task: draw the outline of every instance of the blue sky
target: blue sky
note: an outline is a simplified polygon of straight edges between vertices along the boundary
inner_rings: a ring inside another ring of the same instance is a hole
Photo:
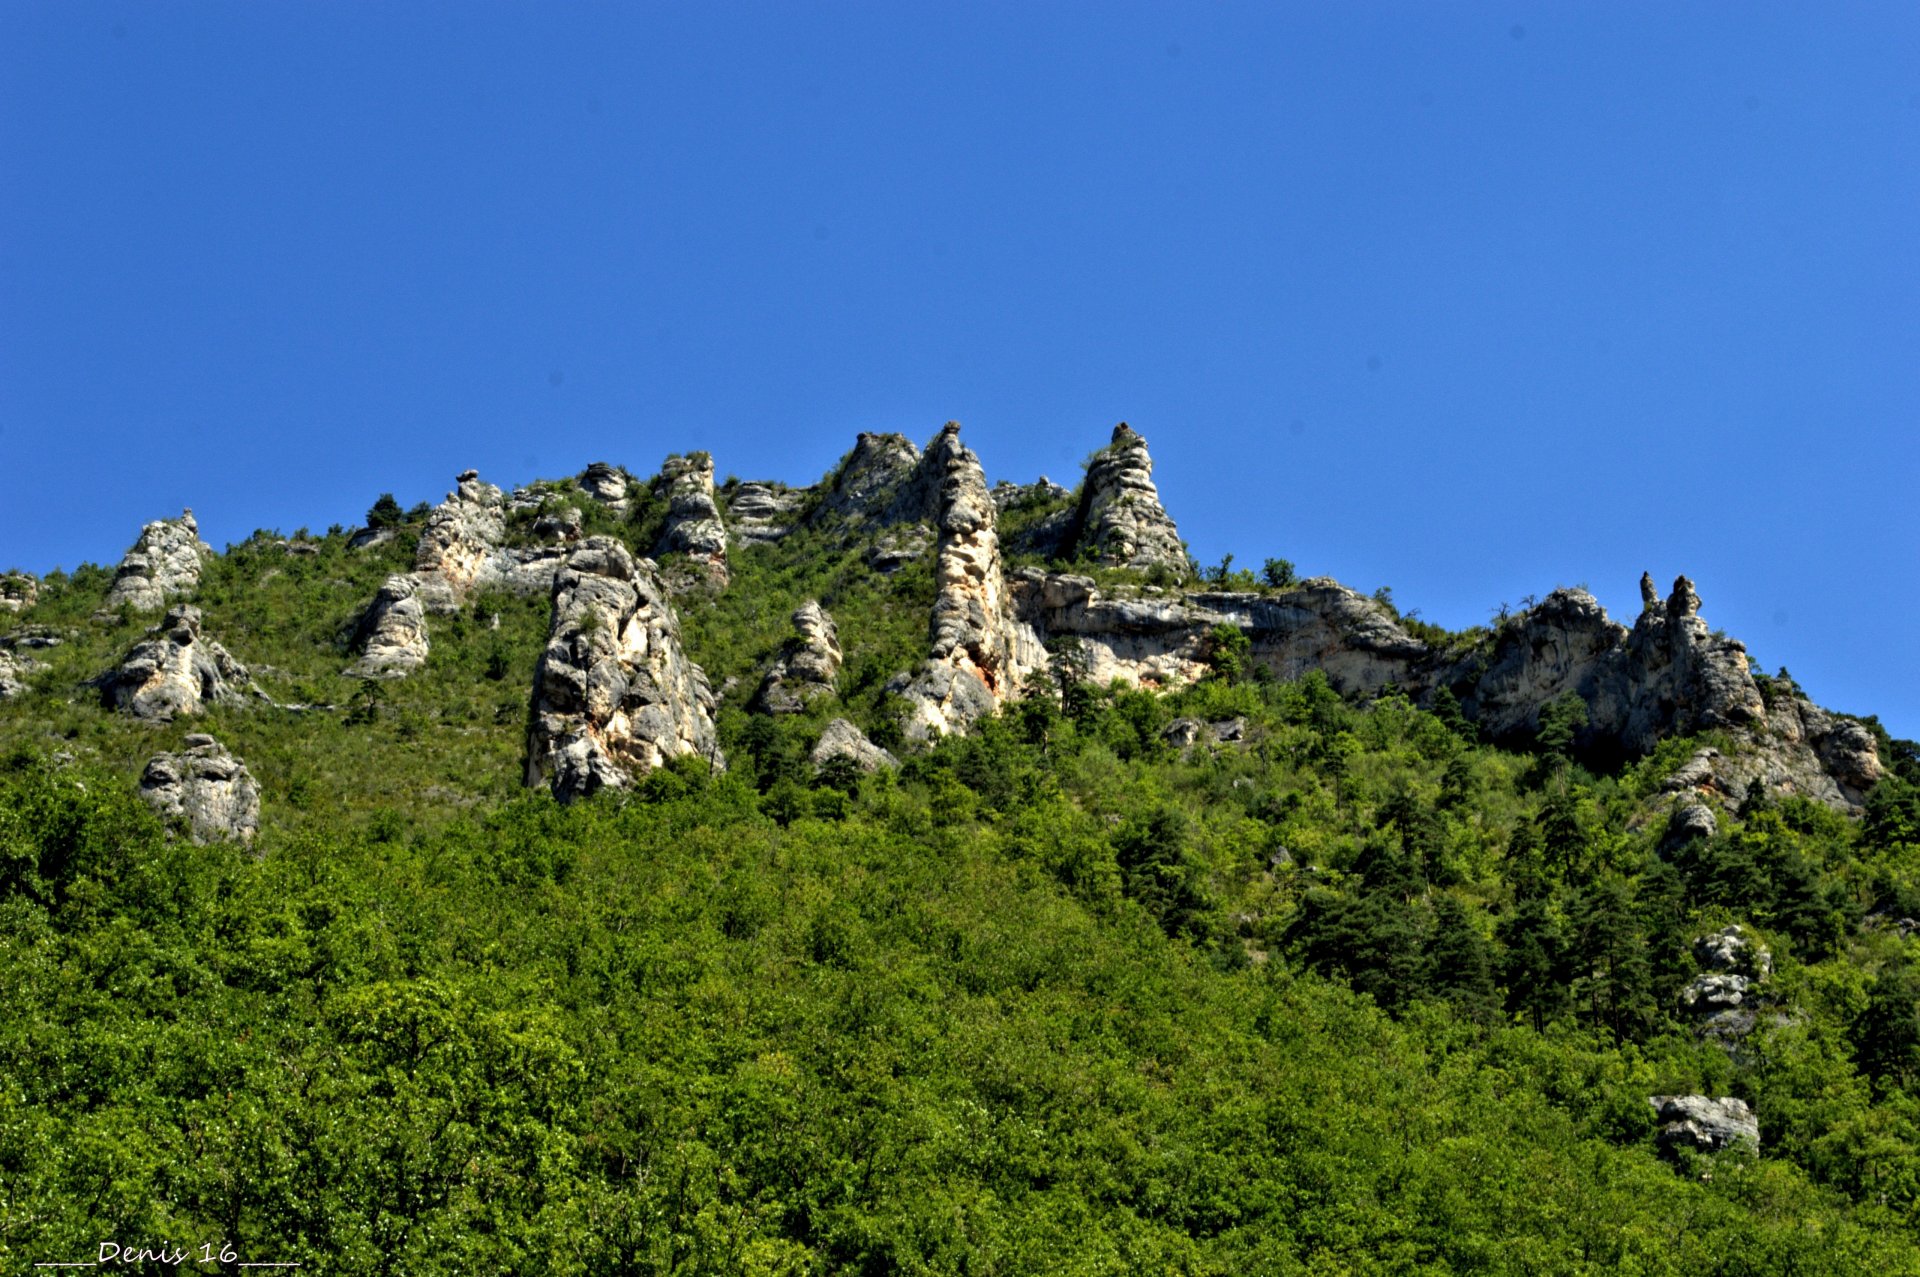
[[[1920,737],[1916,487],[1920,442],[1920,7],[1904,4],[880,5],[92,4],[67,0],[0,7],[0,567],[114,561],[144,521],[192,504],[216,545],[265,527],[352,525],[380,492],[436,501],[466,465],[506,485],[608,459],[649,474],[668,451],[708,447],[722,473],[810,482],[868,428],[926,437],[955,417],[992,477],[1065,479],[1123,418],[1150,439],[1163,495],[1199,559],[1285,557],[1458,627],[1559,584],[1587,583],[1617,615],[1637,612],[1639,572],[1696,578],[1709,621],[1746,640],[1762,668],[1787,665],[1818,700]]]

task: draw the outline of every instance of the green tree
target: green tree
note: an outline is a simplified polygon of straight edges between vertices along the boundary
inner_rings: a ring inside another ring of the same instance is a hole
[[[405,521],[406,515],[392,493],[382,493],[366,513],[366,525],[373,529],[384,529],[398,526]]]

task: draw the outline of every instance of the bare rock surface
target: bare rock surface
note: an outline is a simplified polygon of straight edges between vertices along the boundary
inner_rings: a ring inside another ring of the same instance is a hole
[[[822,515],[837,515],[853,518],[924,518],[926,501],[920,492],[903,492],[921,471],[919,449],[902,434],[862,432],[834,475],[819,507]]]
[[[1016,614],[1028,629],[1022,637],[1033,644],[1064,637],[1079,640],[1093,682],[1123,681],[1152,687],[1193,681],[1205,674],[1208,638],[1215,626],[1230,625],[1249,635],[1253,659],[1286,680],[1316,669],[1323,671],[1335,688],[1347,694],[1369,694],[1392,682],[1407,687],[1430,654],[1426,646],[1405,632],[1378,603],[1326,578],[1315,578],[1282,595],[1211,592],[1123,598],[1105,598],[1089,577],[1024,569],[1011,575]]]
[[[39,588],[37,579],[30,574],[18,571],[10,571],[0,575],[0,612],[18,614],[30,609],[37,603]]]
[[[651,560],[637,560],[614,538],[592,537],[570,553],[555,580],[550,635],[535,676],[526,775],[528,785],[546,784],[564,801],[606,789],[620,789],[672,758],[692,753],[724,768],[714,725],[715,700],[702,670],[687,658],[681,644],[677,617]]]
[[[949,422],[927,449],[914,484],[938,492],[936,583],[929,661],[901,690],[909,706],[905,727],[910,738],[923,739],[962,730],[1017,692],[1026,673],[1039,665],[1037,645],[1020,640],[999,555],[995,508],[977,457],[959,441],[959,423]]]
[[[232,657],[222,646],[202,633],[200,609],[181,603],[174,606],[144,640],[134,646],[116,667],[95,680],[106,706],[149,721],[166,722],[177,716],[198,714],[212,705],[241,705],[262,697],[245,666]]]
[[[709,453],[698,452],[667,458],[655,483],[655,490],[667,503],[669,512],[654,555],[681,553],[708,573],[717,584],[724,585],[727,579],[727,534],[714,496],[713,461]]]
[[[568,527],[579,525],[556,513],[557,524],[548,529],[554,544],[520,548],[504,547],[509,507],[501,488],[481,480],[474,470],[457,475],[455,490],[431,512],[423,529],[411,573],[389,577],[363,614],[356,630],[363,654],[345,673],[355,677],[401,677],[424,665],[430,646],[427,615],[456,613],[477,592],[491,588],[524,595],[549,591],[564,554]],[[549,499],[540,493],[527,508],[537,508]]]
[[[189,508],[178,519],[154,521],[145,525],[135,544],[123,556],[101,610],[108,615],[125,606],[137,612],[160,611],[169,599],[191,593],[198,586],[204,557],[213,553],[199,538],[197,522]]]
[[[164,818],[183,824],[194,842],[236,841],[249,844],[257,831],[260,819],[260,787],[244,765],[208,734],[187,735],[182,752],[159,754],[148,762],[139,781],[139,795]]]
[[[744,545],[775,544],[789,534],[799,510],[812,489],[789,489],[783,484],[772,482],[742,482],[729,492],[726,513],[735,539]]]
[[[592,462],[576,479],[578,486],[592,498],[618,515],[624,516],[630,507],[629,492],[630,478],[622,469],[605,462]]]
[[[890,752],[874,744],[850,721],[840,718],[829,723],[811,753],[811,760],[817,772],[834,758],[849,758],[862,772],[871,773],[883,768],[897,768],[899,762]]]
[[[1174,522],[1164,509],[1152,479],[1152,463],[1145,439],[1123,422],[1115,427],[1109,447],[1096,454],[1088,468],[1081,498],[1079,545],[1093,550],[1103,564],[1147,570],[1162,568],[1183,579],[1189,572],[1188,558]]]
[[[362,617],[357,638],[363,655],[347,672],[351,676],[365,678],[399,678],[425,665],[430,649],[424,608],[419,600],[416,579],[407,573],[389,576]]]
[[[24,695],[28,691],[27,678],[44,667],[42,663],[10,651],[0,650],[0,702]]]
[[[765,677],[754,698],[753,708],[767,714],[801,713],[812,700],[834,693],[843,658],[833,618],[815,600],[807,601],[791,615],[795,633]]]
[[[1677,1096],[1650,1096],[1659,1126],[1655,1139],[1664,1148],[1683,1148],[1705,1153],[1737,1148],[1757,1151],[1760,1137],[1757,1119],[1745,1101],[1731,1097],[1717,1099],[1697,1095]]]

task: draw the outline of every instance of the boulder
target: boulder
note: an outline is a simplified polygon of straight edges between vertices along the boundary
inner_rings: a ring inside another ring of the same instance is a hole
[[[357,678],[400,678],[425,664],[430,650],[424,609],[419,598],[416,578],[407,574],[389,575],[362,616],[355,638],[363,654],[346,673]]]
[[[1145,440],[1124,422],[1115,427],[1108,447],[1095,455],[1087,468],[1078,517],[1080,548],[1094,552],[1103,564],[1146,570],[1161,568],[1182,579],[1189,574],[1189,560],[1175,525],[1162,506],[1152,478],[1152,463]]]
[[[134,646],[116,667],[94,680],[106,706],[148,721],[164,722],[181,715],[196,715],[212,705],[243,705],[261,696],[247,669],[216,642],[202,634],[200,609],[181,603],[174,606],[144,640]]]
[[[209,734],[187,735],[182,752],[159,754],[148,762],[139,781],[139,795],[164,818],[184,825],[193,842],[202,844],[225,840],[250,844],[259,826],[261,789],[246,768]]]
[[[613,537],[590,537],[569,555],[555,580],[549,638],[535,675],[526,775],[528,785],[547,784],[563,802],[605,789],[621,789],[670,758],[691,754],[706,758],[717,770],[725,766],[714,728],[715,700],[703,671],[687,658],[681,644],[678,619],[651,560],[637,560]]]
[[[862,772],[871,773],[883,768],[896,768],[899,762],[890,752],[874,744],[854,725],[846,719],[834,719],[828,725],[811,753],[811,760],[817,772],[834,758],[849,758]]]
[[[1670,815],[1660,843],[1663,852],[1670,853],[1696,840],[1713,838],[1717,832],[1717,819],[1712,809],[1700,801],[1689,801],[1677,804]]]
[[[1764,980],[1772,971],[1771,953],[1738,924],[1731,924],[1720,931],[1701,936],[1694,941],[1692,950],[1695,960],[1708,971],[1740,973]]]
[[[133,547],[127,551],[116,570],[115,577],[100,611],[108,616],[124,606],[138,612],[159,611],[170,598],[191,593],[198,585],[204,556],[211,554],[211,549],[200,541],[194,515],[189,508],[177,519],[147,523]]]
[[[843,658],[833,620],[817,601],[809,600],[793,613],[792,622],[796,632],[768,672],[755,695],[752,707],[762,713],[785,714],[802,712],[812,700],[834,693]]]
[[[1665,1149],[1687,1149],[1708,1154],[1734,1148],[1758,1151],[1759,1131],[1757,1120],[1746,1102],[1732,1097],[1716,1099],[1698,1095],[1676,1096],[1650,1096],[1659,1126],[1655,1140]]]
[[[18,571],[10,571],[0,575],[0,612],[16,614],[29,610],[37,603],[39,589],[37,579],[30,574]]]
[[[0,702],[24,695],[28,689],[26,678],[44,668],[43,663],[10,651],[0,650]]]
[[[629,507],[629,478],[624,471],[606,462],[593,462],[575,480],[581,490],[619,516],[625,516]]]

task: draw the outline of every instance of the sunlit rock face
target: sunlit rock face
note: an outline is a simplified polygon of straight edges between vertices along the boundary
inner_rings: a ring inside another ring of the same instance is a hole
[[[212,705],[243,705],[260,697],[247,668],[203,632],[201,611],[192,605],[178,604],[113,668],[94,681],[108,707],[154,723],[199,714]]]
[[[724,768],[714,724],[715,699],[702,670],[688,659],[681,644],[678,619],[651,560],[637,559],[613,538],[592,537],[570,553],[555,579],[550,634],[535,675],[526,771],[528,785],[547,784],[563,801],[629,785],[673,757],[692,754]]]
[[[843,660],[833,619],[817,601],[809,600],[792,614],[795,633],[764,678],[755,696],[751,707],[762,713],[787,714],[802,712],[811,701],[833,693]]]
[[[1164,509],[1152,479],[1153,465],[1145,439],[1123,422],[1115,428],[1109,446],[1093,457],[1086,474],[1079,518],[1079,546],[1092,551],[1102,564],[1146,570],[1161,568],[1185,578],[1189,569],[1187,554],[1174,522]]]
[[[910,484],[935,492],[937,542],[930,659],[900,691],[909,705],[905,728],[910,738],[925,739],[965,728],[1018,692],[1027,673],[1039,666],[1030,644],[1021,641],[1001,563],[996,530],[996,509],[977,457],[960,442],[958,423],[949,422],[928,448]]]
[[[196,844],[222,841],[251,842],[260,824],[260,787],[246,767],[209,734],[188,735],[180,752],[158,754],[145,765],[139,784],[139,796],[165,819],[181,825]]]
[[[138,612],[161,611],[170,599],[191,594],[198,587],[204,559],[213,552],[199,539],[198,526],[191,510],[186,510],[178,519],[149,522],[116,568],[115,578],[101,609],[103,613],[112,614],[124,606]]]
[[[578,511],[557,511],[543,531],[538,522],[534,531],[547,543],[520,547],[505,547],[509,501],[499,487],[481,480],[475,470],[459,473],[455,488],[429,515],[417,546],[412,572],[388,577],[363,614],[355,631],[362,655],[345,672],[353,677],[384,678],[402,677],[425,665],[430,649],[429,614],[452,615],[482,590],[499,590],[524,595],[548,592],[570,541],[578,538]]]
[[[710,454],[699,452],[667,458],[654,487],[669,509],[654,555],[683,554],[715,585],[724,586],[728,578],[727,558],[728,538],[714,495],[714,467]]]

